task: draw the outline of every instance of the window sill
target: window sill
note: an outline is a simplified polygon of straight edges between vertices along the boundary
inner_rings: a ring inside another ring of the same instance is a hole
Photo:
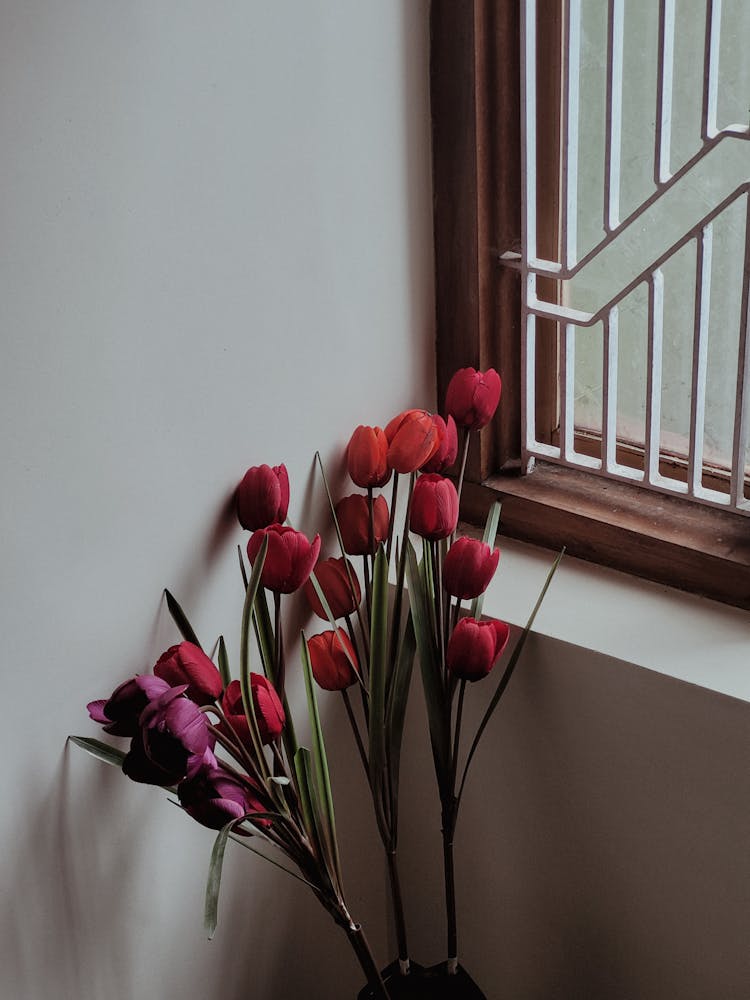
[[[750,519],[624,484],[556,466],[540,464],[531,476],[491,476],[484,484],[465,482],[462,497],[462,517],[471,523],[482,524],[493,500],[502,500],[502,534],[557,550],[565,546],[569,555],[743,609],[750,609]]]
[[[750,625],[747,615],[741,610],[573,558],[566,554],[536,619],[534,633],[576,645],[750,703]],[[551,565],[551,553],[536,546],[504,537],[505,507],[501,521],[501,561],[485,598],[484,612],[523,627]],[[468,534],[477,534],[479,529],[463,526]]]

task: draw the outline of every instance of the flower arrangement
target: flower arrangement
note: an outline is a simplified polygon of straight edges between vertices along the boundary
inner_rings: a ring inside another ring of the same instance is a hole
[[[165,600],[183,639],[160,656],[151,672],[126,680],[108,697],[88,704],[89,715],[110,735],[131,740],[127,751],[92,738],[70,737],[97,758],[119,766],[130,779],[173,791],[185,814],[217,832],[207,883],[206,922],[210,936],[215,931],[222,862],[230,838],[305,882],[350,941],[368,981],[364,996],[482,996],[458,964],[453,842],[467,773],[485,728],[506,688],[558,561],[553,566],[532,615],[516,643],[481,722],[461,761],[463,707],[467,687],[488,675],[509,643],[510,629],[504,622],[481,619],[482,599],[498,565],[499,503],[490,510],[483,540],[456,536],[460,499],[470,441],[493,417],[502,394],[499,375],[467,368],[457,372],[448,386],[445,417],[419,409],[404,410],[384,427],[357,426],[345,452],[349,478],[361,490],[334,501],[321,459],[317,458],[338,543],[338,553],[322,558],[320,535],[311,539],[286,522],[291,488],[285,465],[248,468],[235,493],[238,521],[251,535],[239,559],[245,595],[240,632],[238,676],[233,678],[225,641],[220,637],[211,656],[205,652],[180,605],[168,591]],[[399,779],[404,722],[415,654],[420,663],[441,812],[447,922],[447,961],[427,971],[411,961],[398,859]],[[382,972],[346,900],[327,757],[315,687],[340,693],[370,796],[388,873],[398,960]],[[312,613],[329,626],[317,634],[301,636],[300,650],[311,736],[311,749],[299,745],[286,694],[287,661],[283,611],[286,596],[303,589]],[[403,522],[397,515],[401,477],[407,478]],[[444,474],[460,457],[457,485]],[[251,841],[271,847],[273,857],[251,845]],[[381,490],[391,484],[390,504]],[[250,670],[256,654],[262,670]]]

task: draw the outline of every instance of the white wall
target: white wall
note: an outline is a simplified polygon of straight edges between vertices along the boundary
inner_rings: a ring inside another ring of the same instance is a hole
[[[233,548],[242,537],[227,506],[235,482],[250,463],[287,461],[293,484],[292,518],[315,530],[325,513],[311,460],[316,447],[331,461],[356,423],[383,421],[408,404],[434,404],[431,223],[426,0],[311,0],[270,3],[36,2],[0,4],[0,224],[2,235],[2,628],[7,679],[4,787],[0,815],[3,891],[0,996],[21,1000],[158,1000],[351,998],[362,978],[339,933],[305,890],[236,849],[228,853],[219,931],[210,945],[202,932],[202,895],[212,835],[181,816],[158,790],[137,787],[63,743],[68,732],[98,735],[83,706],[153,660],[176,637],[159,597],[165,584],[179,596],[207,643],[223,630],[235,654],[241,595]],[[477,759],[458,833],[463,955],[490,997],[631,1000],[735,1000],[748,977],[740,962],[748,928],[739,851],[747,817],[747,705],[612,658],[622,657],[669,673],[670,643],[696,682],[733,657],[717,689],[731,692],[747,681],[741,663],[747,616],[701,606],[712,631],[701,631],[695,604],[686,610],[695,631],[682,631],[674,600],[662,591],[664,638],[642,617],[655,592],[631,583],[613,592],[611,580],[568,562],[539,621],[539,632]],[[442,958],[438,817],[417,697],[405,767],[404,863],[415,956],[428,963]],[[325,703],[350,898],[384,961],[394,952],[384,933],[385,891],[369,807],[337,705]],[[488,610],[521,622],[545,571],[546,557],[508,545]]]
[[[202,893],[213,836],[180,816],[160,792],[136,787],[64,743],[67,733],[98,735],[83,706],[137,670],[146,670],[175,636],[160,598],[168,585],[189,609],[207,643],[223,630],[236,653],[241,591],[234,546],[243,538],[225,504],[248,464],[287,462],[294,489],[290,516],[310,530],[322,521],[321,492],[312,472],[315,448],[332,457],[358,423],[381,423],[407,405],[434,403],[433,316],[426,1],[211,2],[10,1],[0,4],[0,187],[2,367],[2,627],[7,697],[2,825],[4,902],[0,996],[22,1000],[128,1000],[139,996],[205,1000],[221,982],[222,997],[265,996],[298,997],[312,975],[328,997],[361,980],[342,936],[311,897],[240,850],[230,858],[219,936],[209,946],[202,931]],[[378,872],[370,866],[351,877],[353,902],[375,878],[373,936],[383,956]],[[347,834],[349,856],[371,828],[365,800]],[[289,965],[291,980],[272,988],[274,970]]]

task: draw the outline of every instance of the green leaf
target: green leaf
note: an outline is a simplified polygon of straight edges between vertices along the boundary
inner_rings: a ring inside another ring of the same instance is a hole
[[[502,505],[500,501],[494,501],[489,510],[482,541],[492,549],[495,547]],[[473,600],[470,611],[470,617],[479,620],[482,613],[483,604],[485,595],[482,594]]]
[[[125,757],[125,752],[99,740],[83,737],[73,736],[69,736],[68,740],[78,746],[97,759],[113,766],[120,768]]]
[[[250,634],[252,610],[260,585],[260,581],[268,547],[268,538],[264,536],[260,550],[256,558],[246,592],[242,615],[240,659],[240,680],[243,705],[250,732],[257,765],[264,780],[269,774],[268,766],[263,750],[255,713],[250,680]]]
[[[479,726],[471,746],[466,762],[457,798],[460,802],[470,765],[484,731],[503,694],[507,687],[513,672],[522,652],[527,638],[552,580],[565,552],[563,548],[550,569],[533,609],[498,684],[492,699]]]
[[[301,646],[301,651],[313,747],[312,752],[314,766],[316,794],[314,798],[317,802],[322,836],[330,861],[330,871],[335,876],[338,886],[342,885],[342,878],[336,833],[333,801],[328,764],[317,702],[307,641],[303,632]]]
[[[193,629],[180,605],[169,591],[166,588],[164,592],[168,609],[178,629],[185,640],[190,642],[202,649],[202,647]]]
[[[431,631],[429,610],[426,606],[425,588],[413,545],[409,540],[406,568],[410,604],[426,702],[432,749],[438,783],[442,786],[450,777],[450,750],[444,703],[445,689],[440,664],[435,647],[434,636]]]
[[[294,756],[294,765],[297,782],[297,791],[305,830],[316,857],[322,865],[326,863],[326,855],[321,840],[320,822],[315,807],[313,797],[313,789],[312,764],[309,749],[300,746]]]
[[[220,636],[218,647],[218,668],[222,679],[222,683],[225,688],[231,683],[231,675],[227,650],[223,636]]]
[[[369,705],[369,744],[368,757],[373,795],[379,799],[384,789],[386,762],[385,715],[388,659],[388,562],[384,548],[380,545],[375,557],[372,579],[369,679],[370,698]]]
[[[216,929],[218,917],[218,903],[225,850],[228,837],[237,820],[233,819],[221,829],[215,840],[211,855],[206,887],[204,911],[204,925],[208,933],[209,940],[213,938]]]
[[[413,618],[409,611],[390,685],[386,715],[387,748],[390,779],[390,792],[392,825],[395,833],[397,814],[401,748],[404,723],[416,646]]]

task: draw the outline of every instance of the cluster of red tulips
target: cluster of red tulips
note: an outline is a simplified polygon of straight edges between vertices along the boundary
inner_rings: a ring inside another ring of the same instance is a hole
[[[326,755],[313,683],[342,696],[368,786],[388,868],[401,975],[410,971],[405,910],[397,862],[400,752],[412,667],[417,652],[424,686],[443,825],[448,933],[448,972],[455,971],[457,959],[453,835],[466,773],[486,722],[504,690],[520,649],[518,644],[465,759],[463,777],[457,787],[462,714],[466,684],[488,676],[509,641],[507,624],[481,618],[481,600],[497,568],[500,552],[494,547],[500,505],[492,509],[483,540],[456,536],[461,491],[471,435],[489,423],[499,404],[502,383],[496,371],[457,371],[448,387],[444,416],[409,408],[383,427],[358,426],[345,452],[349,477],[360,490],[334,501],[318,455],[340,553],[321,559],[321,535],[309,538],[286,522],[291,494],[286,466],[259,465],[248,469],[235,491],[239,524],[252,533],[240,561],[245,591],[238,680],[232,678],[223,637],[209,657],[173,596],[166,600],[185,641],[167,650],[149,673],[125,681],[109,698],[89,703],[89,713],[109,734],[130,739],[127,753],[83,737],[74,740],[98,757],[119,765],[134,780],[175,789],[185,811],[202,824],[220,831],[212,865],[220,867],[225,838],[261,837],[287,856],[349,937],[376,997],[388,995],[360,928],[350,915],[344,896]],[[286,696],[287,657],[282,610],[284,596],[303,589],[312,612],[330,627],[302,640],[301,651],[313,743],[312,752],[298,744]],[[263,671],[249,670],[252,635]],[[409,477],[405,496],[398,500],[400,477]],[[218,893],[218,875],[214,870],[208,891]],[[457,486],[445,473],[458,464]],[[400,533],[396,525],[399,505],[404,511]],[[390,504],[381,491],[391,483]],[[419,554],[410,537],[420,537]],[[402,607],[407,582],[409,605]],[[215,915],[215,897],[206,911]]]

